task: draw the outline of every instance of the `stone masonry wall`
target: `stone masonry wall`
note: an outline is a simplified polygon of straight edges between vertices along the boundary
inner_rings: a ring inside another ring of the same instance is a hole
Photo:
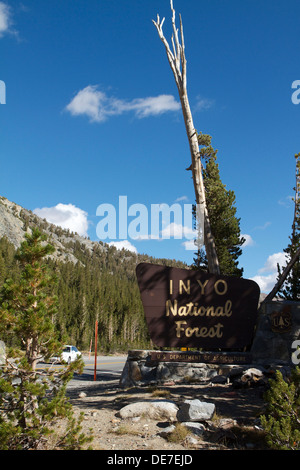
[[[300,302],[276,301],[266,302],[260,309],[257,326],[251,350],[253,362],[260,364],[265,363],[287,363],[291,362],[292,353],[294,352],[293,343],[300,340]]]

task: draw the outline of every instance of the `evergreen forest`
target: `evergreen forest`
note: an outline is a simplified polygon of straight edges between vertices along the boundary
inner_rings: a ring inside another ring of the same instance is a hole
[[[67,343],[73,344],[83,351],[94,350],[95,322],[98,321],[98,350],[105,353],[121,351],[127,352],[129,348],[144,348],[153,347],[149,338],[135,272],[136,265],[140,262],[145,262],[182,267],[187,267],[182,263],[174,260],[158,259],[143,255],[136,255],[126,250],[118,250],[114,247],[95,242],[92,251],[74,237],[74,242],[69,242],[69,247],[77,259],[77,263],[60,261],[57,257],[48,257],[47,262],[51,272],[56,275],[57,280],[54,293],[57,297],[58,306],[57,313],[53,321],[60,335],[60,339]],[[0,241],[0,289],[7,278],[17,279],[20,275],[20,267],[15,257],[16,250],[14,245],[4,236]],[[6,345],[19,347],[18,338],[14,338],[15,343]],[[8,338],[0,338],[6,342]]]

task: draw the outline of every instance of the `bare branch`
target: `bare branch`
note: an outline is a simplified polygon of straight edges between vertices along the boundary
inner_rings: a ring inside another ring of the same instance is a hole
[[[174,41],[174,36],[173,34],[171,38],[173,50],[174,56],[175,58],[176,54],[176,49]]]
[[[186,89],[187,84],[186,75],[187,77],[186,71],[186,67],[185,48],[184,38],[183,29],[183,25],[181,15],[179,15],[180,17],[180,23],[181,41],[181,60],[182,72],[183,88]]]
[[[176,51],[175,55],[176,63],[177,74],[181,75],[180,66],[180,44],[178,36],[178,29],[176,28],[175,19],[175,11],[173,7],[173,3],[172,0],[171,0],[172,20],[173,35],[175,40]]]
[[[267,296],[262,303],[263,304],[267,302],[272,300],[280,289],[287,277],[289,273],[300,256],[300,246],[288,264],[283,271],[274,287],[270,293]]]
[[[192,160],[191,170],[192,169],[196,200],[196,203],[203,205],[204,221],[204,235],[206,251],[208,262],[209,271],[219,274],[219,264],[217,256],[216,249],[210,225],[206,203],[205,190],[203,182],[202,168],[201,161],[199,157],[199,146],[197,137],[197,133],[194,127],[192,115],[188,99],[187,90],[185,47],[182,20],[180,14],[180,33],[181,45],[179,38],[178,30],[175,23],[175,11],[173,7],[173,0],[170,0],[170,4],[172,13],[172,22],[173,34],[171,40],[173,54],[171,50],[168,42],[164,36],[162,29],[163,22],[160,22],[159,15],[157,15],[157,22],[153,21],[160,38],[164,45],[167,53],[167,57],[175,79],[178,90],[189,143]]]
[[[157,21],[156,23],[153,19],[152,21],[156,28],[159,36],[165,47],[167,55],[168,60],[171,68],[174,75],[175,80],[178,87],[179,89],[181,86],[181,76],[180,72],[178,75],[178,72],[176,64],[176,50],[173,42],[173,46],[174,54],[173,54],[167,41],[165,37],[164,36],[162,29],[162,25],[164,21],[160,22],[159,15],[157,15]]]

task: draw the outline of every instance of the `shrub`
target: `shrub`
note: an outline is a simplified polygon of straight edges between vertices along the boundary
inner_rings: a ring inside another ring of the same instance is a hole
[[[300,450],[300,368],[298,367],[292,370],[290,377],[284,379],[280,371],[276,371],[275,379],[270,379],[270,387],[265,396],[267,406],[266,413],[261,418],[261,423],[263,428],[266,433],[266,439],[267,443],[272,449],[283,450]]]

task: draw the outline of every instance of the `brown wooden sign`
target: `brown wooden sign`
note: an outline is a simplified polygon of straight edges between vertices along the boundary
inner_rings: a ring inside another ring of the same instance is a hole
[[[137,278],[149,333],[153,343],[159,347],[175,347],[202,348],[206,350],[219,349],[241,349],[251,345],[257,317],[257,310],[260,292],[259,287],[254,281],[233,277],[209,274],[199,271],[162,266],[145,263],[140,263],[136,269]]]

